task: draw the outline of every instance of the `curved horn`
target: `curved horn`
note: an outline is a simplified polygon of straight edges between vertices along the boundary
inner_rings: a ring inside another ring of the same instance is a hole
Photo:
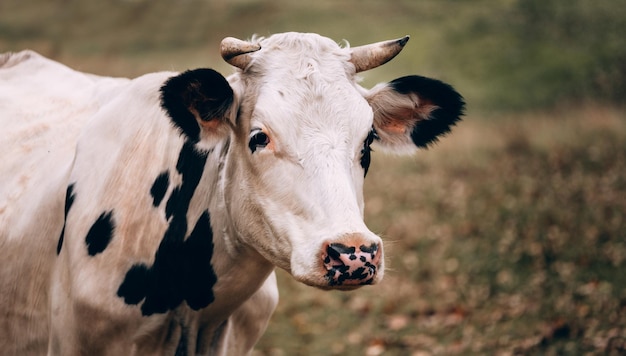
[[[257,51],[261,49],[260,45],[244,41],[231,37],[227,37],[222,40],[220,48],[221,55],[224,60],[230,64],[241,69],[245,69],[250,62],[251,58],[248,53]]]
[[[354,64],[357,73],[372,69],[384,64],[394,58],[403,48],[409,39],[408,35],[398,39],[380,42],[351,48],[351,57],[350,62]]]

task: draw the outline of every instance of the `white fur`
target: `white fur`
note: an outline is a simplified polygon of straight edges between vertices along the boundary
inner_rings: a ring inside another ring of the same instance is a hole
[[[183,178],[174,169],[185,139],[160,106],[159,89],[173,73],[154,73],[132,80],[100,77],[77,72],[31,52],[0,56],[0,106],[1,118],[0,225],[0,310],[2,330],[21,330],[0,335],[0,349],[9,354],[42,354],[48,345],[48,354],[172,354],[184,329],[193,343],[189,352],[225,354],[249,352],[264,330],[278,300],[273,266],[288,270],[298,281],[327,289],[328,283],[320,257],[326,244],[357,238],[362,245],[383,244],[363,223],[363,169],[360,164],[362,144],[377,119],[371,105],[377,97],[379,106],[386,104],[383,86],[370,93],[358,85],[348,49],[316,34],[287,33],[256,39],[263,49],[253,53],[250,67],[227,78],[236,95],[229,123],[201,134],[196,150],[210,151],[204,173],[191,201],[187,217],[189,232],[203,211],[210,210],[215,249],[211,263],[218,277],[213,289],[216,301],[196,312],[184,304],[169,313],[142,316],[137,306],[127,305],[115,294],[127,270],[136,263],[151,265],[168,223],[163,208],[154,208],[148,192],[157,174],[169,169],[171,181],[164,202]],[[92,257],[85,253],[85,235],[101,212],[115,211],[115,235],[106,250]],[[60,256],[55,256],[56,243],[64,223],[64,198],[67,185],[78,181]],[[247,144],[252,130],[264,130],[272,144],[251,154]],[[384,267],[381,263],[375,282],[382,278]],[[391,147],[406,143],[401,140],[387,144]]]

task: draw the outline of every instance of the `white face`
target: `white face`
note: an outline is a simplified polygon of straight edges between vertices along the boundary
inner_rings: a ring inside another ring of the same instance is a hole
[[[373,284],[383,276],[382,242],[379,237],[368,230],[363,221],[363,181],[365,172],[361,162],[365,141],[372,129],[373,115],[371,107],[359,92],[353,78],[347,72],[341,57],[321,52],[321,58],[306,56],[294,56],[294,64],[267,58],[260,58],[248,77],[244,72],[239,83],[246,83],[245,87],[238,88],[242,97],[246,98],[241,104],[236,126],[236,137],[227,175],[228,185],[226,195],[233,197],[229,206],[230,214],[241,236],[271,262],[288,271],[301,282],[321,287],[351,288],[364,284]],[[324,44],[339,51],[339,47],[333,42]]]
[[[363,221],[363,180],[369,161],[369,145],[374,139],[383,150],[399,153],[410,153],[433,144],[459,121],[464,111],[463,97],[446,83],[416,75],[402,77],[367,90],[356,84],[355,73],[383,64],[397,54],[409,37],[352,48],[341,48],[331,40],[314,34],[287,33],[274,35],[256,44],[228,38],[222,42],[222,57],[241,70],[228,79],[235,96],[230,125],[234,130],[224,181],[226,203],[230,218],[242,242],[254,249],[275,265],[289,271],[297,280],[323,288],[348,289],[380,281],[384,268],[382,243],[379,237],[368,230]]]

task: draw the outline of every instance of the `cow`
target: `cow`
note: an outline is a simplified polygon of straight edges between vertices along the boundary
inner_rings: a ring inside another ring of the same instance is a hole
[[[363,188],[374,143],[384,151],[407,154],[429,146],[451,130],[464,114],[464,99],[449,84],[414,74],[366,89],[359,85],[357,74],[382,65],[398,54],[408,41],[408,37],[355,47],[343,46],[318,34],[284,33],[244,41],[228,37],[221,42],[221,55],[235,70],[227,79],[212,68],[153,73],[133,79],[103,77],[76,71],[29,50],[0,56],[0,261],[0,349],[4,355],[233,355],[249,353],[264,331],[279,299],[274,269],[282,268],[298,281],[324,290],[350,290],[380,282],[385,271],[382,239],[367,228],[363,220],[364,205]]]

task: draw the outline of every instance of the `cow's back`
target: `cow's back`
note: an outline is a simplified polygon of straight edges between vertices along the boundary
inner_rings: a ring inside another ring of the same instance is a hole
[[[115,92],[115,88],[126,83],[125,79],[113,79],[88,75],[73,70],[30,51],[0,55],[0,259],[2,263],[0,274],[0,348],[5,355],[44,354],[47,347],[48,327],[46,322],[48,315],[48,283],[56,251],[57,242],[63,226],[65,193],[78,134],[85,123]]]

